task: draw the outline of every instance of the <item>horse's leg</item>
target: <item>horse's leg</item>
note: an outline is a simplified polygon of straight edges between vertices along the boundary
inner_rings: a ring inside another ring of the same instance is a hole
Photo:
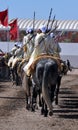
[[[16,85],[20,85],[20,80],[22,79],[20,79],[17,71],[18,67],[18,63],[17,63],[14,68],[15,74],[15,79]]]
[[[37,102],[37,92],[36,85],[34,83],[33,86],[31,88],[31,110],[34,111],[35,111],[35,109]]]
[[[11,79],[11,71],[9,66],[8,68],[8,77],[10,81]]]
[[[41,115],[44,115],[44,100],[42,96],[41,98],[42,102],[41,100],[42,103],[41,108]]]
[[[40,88],[38,91],[39,103],[40,108],[42,105],[41,96],[42,96]]]
[[[28,78],[24,72],[22,79],[22,86],[24,90],[25,94],[25,98],[26,108],[28,111],[30,108],[30,87],[28,83]]]
[[[15,75],[14,68],[11,68],[11,79],[13,83],[14,86],[15,79]]]
[[[16,86],[20,85],[19,84],[19,80],[17,72],[16,74]]]
[[[25,99],[26,109],[29,110],[28,103],[28,97],[29,96],[25,95]]]
[[[44,117],[47,117],[48,113],[47,105],[46,104],[42,96],[42,102],[41,111],[41,115],[44,115]]]
[[[48,113],[48,109],[46,103],[44,101],[44,117],[47,117]]]
[[[61,78],[63,77],[59,76],[57,81],[56,90],[55,103],[57,106],[58,104],[58,97],[60,86],[61,82]]]
[[[52,103],[54,101],[54,97],[56,88],[56,85],[52,85],[50,89],[49,88],[49,93],[51,101]]]

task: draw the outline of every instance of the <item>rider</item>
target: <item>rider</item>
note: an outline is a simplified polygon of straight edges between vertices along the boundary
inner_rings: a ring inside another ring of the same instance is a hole
[[[10,58],[8,62],[8,66],[11,67],[12,67],[12,64],[15,57],[15,53],[17,49],[18,51],[19,47],[17,41],[14,45],[14,46],[11,51],[12,52],[10,52],[12,56]]]
[[[58,43],[59,42],[55,42],[54,35],[54,33],[52,38],[51,35],[47,35],[46,33],[47,31],[47,27],[43,25],[42,26],[41,25],[37,31],[37,34],[35,38],[35,46],[30,58],[30,59],[26,66],[23,68],[25,72],[29,77],[31,72],[30,71],[31,68],[30,67],[35,59],[42,54],[46,54],[56,56],[59,58],[59,54],[61,51],[61,49]]]
[[[28,29],[27,27],[26,33],[27,33],[26,37],[25,35],[23,39],[23,43],[24,57],[25,59],[29,60],[30,57],[34,47],[34,36],[33,32],[34,34],[33,29],[34,28],[30,27]]]
[[[30,67],[33,62],[40,54],[45,54],[43,53],[47,54],[45,53],[50,53],[50,50],[52,53],[51,49],[50,44],[51,46],[51,39],[50,35],[45,38],[46,32],[47,31],[46,28],[47,30],[46,26],[42,25],[42,27],[41,25],[37,31],[37,34],[35,38],[35,44],[34,49],[32,53],[29,61],[25,67],[23,68],[25,72],[29,77],[30,75]]]
[[[12,68],[14,68],[14,67],[17,62],[22,60],[23,54],[23,49],[20,47],[15,51],[13,60],[12,64]]]
[[[19,65],[18,70],[19,73],[20,71],[20,69],[23,64],[23,63],[28,62],[29,59],[34,48],[34,39],[35,37],[34,32],[32,27],[28,27],[26,30],[26,36],[24,36],[23,41],[23,52],[24,52],[22,60]]]
[[[58,42],[58,36],[53,33],[51,33],[52,41],[53,54],[55,56],[56,56],[60,58],[61,47],[60,46]]]
[[[11,51],[11,53],[13,56],[15,52],[19,47],[17,41],[14,45],[14,46]]]

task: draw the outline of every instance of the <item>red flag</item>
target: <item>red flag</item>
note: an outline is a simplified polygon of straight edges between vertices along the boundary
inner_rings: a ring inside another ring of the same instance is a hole
[[[0,12],[0,23],[5,26],[8,26],[8,9],[5,10]]]
[[[10,33],[10,39],[13,40],[17,40],[18,38],[18,32],[17,19],[14,20],[10,23],[9,24],[10,28],[11,26]]]

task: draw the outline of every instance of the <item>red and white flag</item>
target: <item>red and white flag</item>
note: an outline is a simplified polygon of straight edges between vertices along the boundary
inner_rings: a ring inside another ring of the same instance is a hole
[[[10,33],[10,40],[18,40],[18,32],[17,19],[13,20],[9,23],[10,28],[11,26]]]
[[[0,23],[4,26],[8,26],[8,9],[5,10],[0,12]]]

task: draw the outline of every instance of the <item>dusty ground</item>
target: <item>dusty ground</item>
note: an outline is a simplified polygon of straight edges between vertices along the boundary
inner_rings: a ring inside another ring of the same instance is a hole
[[[25,96],[22,87],[18,86],[12,86],[12,83],[10,82],[0,82],[0,130],[78,130],[78,70],[73,70],[72,72],[68,72],[68,74],[62,78],[62,82],[59,95],[59,104],[58,106],[54,105],[54,113],[52,117],[44,117],[41,115],[40,114],[40,108],[34,113],[31,112],[26,110],[25,107]]]

